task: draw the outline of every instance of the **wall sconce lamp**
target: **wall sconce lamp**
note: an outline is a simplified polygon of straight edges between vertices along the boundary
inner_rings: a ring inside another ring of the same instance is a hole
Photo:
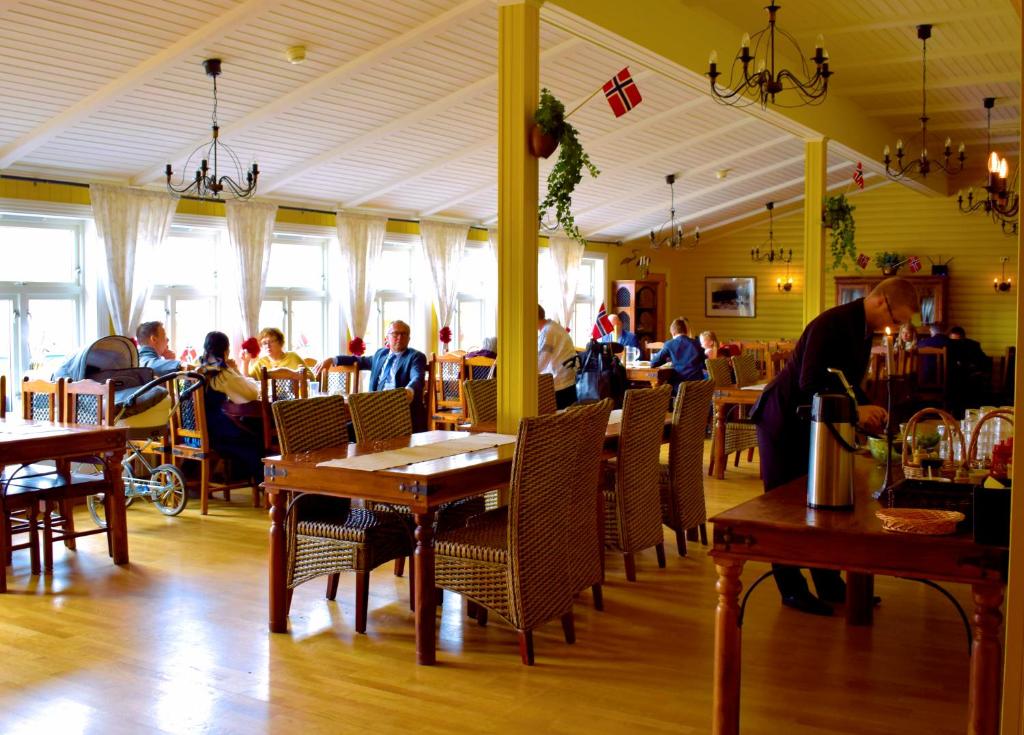
[[[784,280],[782,277],[778,277],[776,282],[777,288],[779,292],[790,293],[793,287],[793,281],[792,277],[788,277]]]
[[[993,287],[996,292],[1008,292],[1012,286],[1012,279],[1007,277],[1005,271],[1005,266],[1008,261],[1008,257],[1005,256],[1000,259],[1002,268],[1002,278],[993,278]]]

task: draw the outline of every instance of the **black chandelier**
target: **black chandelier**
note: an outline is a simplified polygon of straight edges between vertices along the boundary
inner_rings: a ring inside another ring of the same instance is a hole
[[[694,248],[699,243],[700,235],[700,228],[696,225],[692,240],[688,240],[684,235],[682,221],[676,223],[676,211],[674,203],[674,184],[676,179],[675,174],[669,174],[665,176],[666,183],[670,186],[671,198],[670,219],[659,227],[657,231],[651,230],[649,237],[652,248],[657,249],[666,245],[671,249]]]
[[[178,195],[189,195],[204,199],[208,198],[219,199],[222,192],[226,192],[231,196],[238,199],[250,199],[255,193],[259,169],[255,161],[245,173],[245,185],[241,183],[244,168],[238,157],[230,147],[219,141],[219,127],[217,119],[217,78],[221,73],[221,60],[216,58],[203,61],[204,72],[213,79],[212,140],[200,146],[191,153],[185,163],[186,171],[190,168],[194,159],[202,153],[201,162],[192,180],[186,181],[183,176],[177,186],[172,183],[173,170],[170,162],[166,166],[165,172],[169,191]],[[218,167],[222,156],[226,156],[233,170],[235,179],[228,175],[219,175]]]
[[[792,107],[821,104],[828,92],[828,79],[833,73],[829,68],[829,57],[824,45],[822,36],[818,35],[813,56],[808,59],[815,64],[813,74],[795,39],[776,25],[776,15],[781,6],[773,2],[765,8],[769,17],[768,27],[751,36],[743,34],[739,52],[733,61],[730,78],[724,87],[717,86],[716,80],[721,74],[717,68],[717,51],[712,51],[709,58],[709,69],[706,75],[710,78],[712,97],[721,103],[736,106],[745,106],[757,102],[764,110],[769,102],[781,107]],[[795,58],[801,58],[801,68],[798,73],[776,67],[776,33],[788,41],[795,50]],[[776,95],[786,91],[793,91],[800,97],[799,104],[782,104],[776,102]],[[756,61],[755,71],[751,71],[751,63]]]
[[[995,97],[984,98],[983,104],[987,112],[987,137],[988,141],[987,164],[988,170],[986,184],[982,187],[986,195],[975,198],[973,186],[968,189],[966,201],[963,196],[963,192],[959,190],[957,199],[960,212],[967,214],[981,210],[990,215],[995,223],[999,223],[1005,235],[1014,235],[1017,231],[1017,219],[1019,211],[1019,196],[1015,189],[1019,169],[1014,173],[1013,183],[1009,181],[1007,161],[992,150],[991,139],[991,112],[995,103]]]
[[[927,41],[931,36],[932,24],[922,24],[917,26],[917,35],[922,43],[922,111],[920,119],[921,127],[921,150],[918,158],[905,160],[905,149],[902,139],[897,140],[895,166],[890,155],[890,147],[886,145],[883,151],[883,160],[887,174],[891,179],[896,180],[917,176],[926,177],[934,166],[949,175],[954,175],[963,170],[965,158],[964,143],[960,143],[955,161],[959,161],[959,166],[949,163],[953,153],[950,138],[946,137],[943,148],[943,160],[929,160],[927,148],[928,142],[927,124],[929,119],[926,110],[926,63]]]
[[[751,257],[754,262],[766,261],[771,264],[777,261],[788,264],[792,261],[793,253],[792,248],[787,251],[780,247],[777,252],[774,246],[773,227],[773,214],[774,202],[767,202],[765,206],[769,214],[769,236],[766,243],[769,247],[768,251],[763,253],[760,247],[751,250]]]

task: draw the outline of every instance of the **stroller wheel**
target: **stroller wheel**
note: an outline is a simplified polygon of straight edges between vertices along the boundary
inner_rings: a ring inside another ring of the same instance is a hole
[[[184,477],[178,468],[168,463],[155,468],[151,476],[151,480],[153,491],[153,501],[161,513],[170,516],[178,515],[185,507],[188,499]]]
[[[105,506],[104,504],[105,494],[101,493],[99,494],[87,496],[87,507],[90,514],[96,525],[102,528],[106,528],[107,524],[105,516]]]

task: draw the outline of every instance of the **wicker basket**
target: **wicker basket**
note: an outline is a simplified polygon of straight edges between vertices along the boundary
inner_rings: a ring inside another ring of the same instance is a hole
[[[964,515],[956,511],[951,511],[911,508],[888,508],[876,511],[876,516],[881,520],[883,529],[887,531],[928,535],[946,535],[954,533],[959,522],[964,520]]]
[[[994,410],[986,413],[981,417],[972,430],[967,452],[964,456],[964,467],[969,470],[977,460],[977,448],[982,426],[988,421],[996,419],[1001,419],[1006,421],[1013,427],[1013,415],[1011,411],[1005,410]]]
[[[925,408],[913,414],[907,423],[906,432],[903,443],[902,458],[903,472],[905,477],[912,479],[920,479],[925,478],[926,474],[920,463],[914,460],[914,454],[917,447],[917,440],[916,429],[921,418],[933,415],[939,418],[945,428],[940,443],[945,442],[947,446],[946,456],[938,470],[938,476],[953,480],[956,476],[958,468],[955,461],[954,441],[959,443],[962,458],[967,455],[963,435],[955,418],[944,410],[933,408]]]

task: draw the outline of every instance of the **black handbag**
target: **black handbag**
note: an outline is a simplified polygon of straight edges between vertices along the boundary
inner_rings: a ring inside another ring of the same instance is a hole
[[[580,403],[595,402],[608,397],[614,400],[616,407],[621,407],[627,383],[625,367],[614,355],[610,344],[602,344],[592,339],[578,358],[579,362],[576,385],[577,399]]]

